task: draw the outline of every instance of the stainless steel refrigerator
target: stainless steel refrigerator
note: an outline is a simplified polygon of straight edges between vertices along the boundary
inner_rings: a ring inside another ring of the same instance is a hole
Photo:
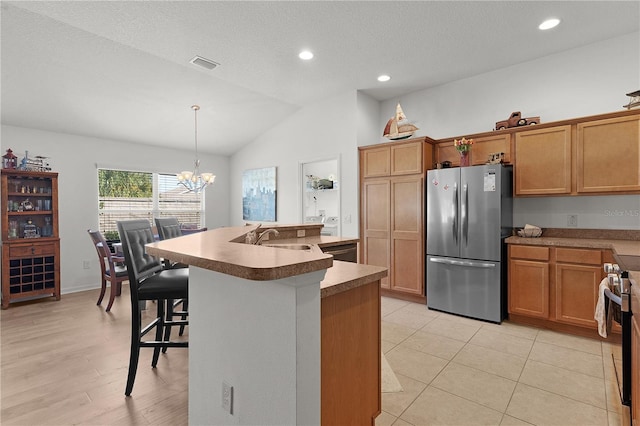
[[[427,306],[432,309],[484,320],[499,323],[507,316],[507,266],[505,238],[511,235],[513,210],[512,195],[512,167],[498,164],[433,170],[428,171],[426,185],[427,214],[426,223],[427,234],[426,243],[426,282]]]

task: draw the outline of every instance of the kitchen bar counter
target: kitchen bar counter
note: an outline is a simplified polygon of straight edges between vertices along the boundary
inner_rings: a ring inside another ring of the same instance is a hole
[[[197,424],[372,424],[381,410],[381,357],[380,280],[387,275],[387,268],[336,261],[321,248],[357,243],[358,239],[320,236],[321,225],[279,225],[260,228],[258,233],[275,227],[280,233],[262,241],[263,245],[244,244],[244,238],[256,225],[215,229],[146,245],[147,253],[190,265],[189,296],[189,423]],[[233,413],[226,412],[221,404],[223,382],[233,387]],[[309,251],[273,247],[267,245],[308,244]]]
[[[273,238],[263,241],[264,244],[307,244],[312,246],[312,250],[293,250],[257,245],[244,244],[244,235],[257,226],[219,228],[199,233],[154,243],[147,245],[147,252],[152,255],[246,279],[261,281],[279,279],[329,268],[321,285],[321,298],[338,293],[370,282],[379,280],[387,275],[386,268],[369,265],[357,264],[332,260],[332,256],[322,252],[320,248],[359,243],[358,238],[345,238],[332,236],[312,235],[295,238]],[[286,236],[286,230],[293,228],[307,228],[311,234],[316,229],[320,229],[322,225],[285,225],[259,229],[259,231],[272,228],[285,231],[279,231]]]

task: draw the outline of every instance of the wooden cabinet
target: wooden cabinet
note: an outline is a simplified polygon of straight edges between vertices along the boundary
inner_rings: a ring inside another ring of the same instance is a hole
[[[555,321],[575,325],[596,328],[597,324],[594,318],[595,307],[597,303],[599,286],[603,273],[601,250],[596,250],[565,248],[556,248],[555,253]]]
[[[577,150],[576,161],[577,193],[612,193],[634,191],[640,190],[640,127],[640,116],[628,116],[602,120],[590,121],[577,124]]]
[[[578,330],[578,334],[582,334],[595,336],[597,332],[597,323],[593,317],[599,294],[599,285],[605,274],[602,267],[603,262],[611,259],[611,254],[609,250],[521,245],[509,244],[509,313],[518,317],[525,317],[543,321],[535,324],[570,332]],[[612,331],[620,333],[620,327],[614,327]]]
[[[400,142],[395,144],[386,144],[379,146],[372,147],[361,150],[361,177],[366,178],[385,176],[415,174],[423,173],[423,151],[424,137],[417,141]]]
[[[381,321],[380,286],[378,280],[368,284],[322,298],[321,305],[321,425],[374,425],[376,416],[381,412]]]
[[[390,180],[387,178],[368,179],[363,182],[361,194],[362,200],[361,212],[362,216],[361,223],[362,263],[372,265],[390,268],[391,260],[390,204]],[[390,274],[381,280],[382,287],[388,289],[390,288]]]
[[[475,143],[470,151],[470,165],[477,165],[486,164],[490,154],[504,152],[504,158],[503,162],[507,164],[511,164],[511,134],[498,134],[489,136],[473,137]],[[435,150],[436,162],[441,163],[444,161],[450,161],[453,166],[460,166],[460,155],[453,145],[453,140],[436,144]]]
[[[515,195],[549,195],[570,194],[572,189],[571,182],[571,125],[522,131],[515,134],[515,147],[516,157],[514,169],[515,189]]]
[[[508,295],[509,313],[519,314],[527,316],[545,319],[549,318],[549,247],[538,247],[509,245],[509,262],[508,277],[509,282]]]
[[[367,149],[361,151],[361,158],[360,160],[362,177],[366,178],[384,176],[389,176],[390,172],[391,156],[390,148],[386,145],[381,147],[376,147]]]
[[[392,145],[389,147],[391,156],[391,175],[421,174],[423,171],[423,149],[424,141],[422,140],[415,142],[404,143],[396,145]]]
[[[361,202],[360,210],[361,236],[361,263],[386,267],[390,270],[388,276],[381,281],[381,286],[388,294],[421,302],[425,302],[424,267],[424,164],[431,164],[432,158],[431,145],[425,143],[425,138],[376,146],[360,148]],[[382,176],[385,170],[386,158],[389,166],[386,175]]]
[[[390,270],[391,280],[390,286],[391,290],[412,294],[418,296],[424,296],[424,248],[423,225],[424,220],[423,207],[424,178],[420,175],[390,179],[391,195],[391,228],[391,266]]]
[[[39,295],[50,295],[60,300],[60,253],[58,228],[57,173],[23,171],[3,169],[1,173],[2,227],[2,308],[6,309],[11,301]]]

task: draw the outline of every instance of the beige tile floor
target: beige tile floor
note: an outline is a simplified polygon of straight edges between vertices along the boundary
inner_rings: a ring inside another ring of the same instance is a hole
[[[498,325],[429,310],[423,305],[382,297],[382,349],[403,388],[402,392],[382,394],[382,412],[375,422],[377,426],[394,425],[628,425],[628,408],[620,404],[612,358],[620,359],[620,346],[608,343],[515,324],[506,321]]]

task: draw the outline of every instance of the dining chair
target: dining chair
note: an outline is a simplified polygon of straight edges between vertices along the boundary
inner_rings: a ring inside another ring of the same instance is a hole
[[[110,313],[115,297],[121,295],[122,282],[128,280],[128,274],[126,266],[121,265],[124,261],[124,257],[112,253],[104,237],[100,231],[93,231],[89,229],[88,232],[96,249],[101,269],[101,291],[96,305],[100,305],[106,292],[107,282],[110,282],[110,296],[106,311]]]
[[[188,347],[188,341],[175,341],[165,340],[163,336],[166,327],[188,325],[188,320],[168,320],[165,316],[167,301],[188,298],[189,268],[165,269],[159,259],[146,253],[145,245],[155,241],[150,223],[146,220],[117,221],[118,230],[121,237],[124,255],[129,277],[132,313],[131,343],[129,367],[125,395],[129,396],[132,391],[137,370],[140,348],[145,347],[153,347],[154,351],[151,366],[156,368],[161,349],[168,347]],[[149,300],[156,301],[157,310],[156,317],[151,321],[143,326],[142,321],[142,311],[140,302]],[[144,336],[155,329],[155,340],[143,340]]]
[[[174,217],[167,218],[156,218],[155,222],[158,234],[160,240],[164,240],[182,236],[182,231],[178,219]],[[167,310],[166,317],[168,320],[172,320],[174,316],[180,316],[184,321],[188,314],[188,300],[179,299],[167,303]],[[168,259],[163,259],[165,269],[188,268],[187,264],[172,261]],[[164,340],[170,340],[171,327],[167,327],[165,333]],[[181,326],[179,330],[179,335],[182,336],[184,332],[184,326]],[[182,309],[177,311],[177,307],[182,304]],[[162,349],[163,353],[166,352],[166,347]]]

